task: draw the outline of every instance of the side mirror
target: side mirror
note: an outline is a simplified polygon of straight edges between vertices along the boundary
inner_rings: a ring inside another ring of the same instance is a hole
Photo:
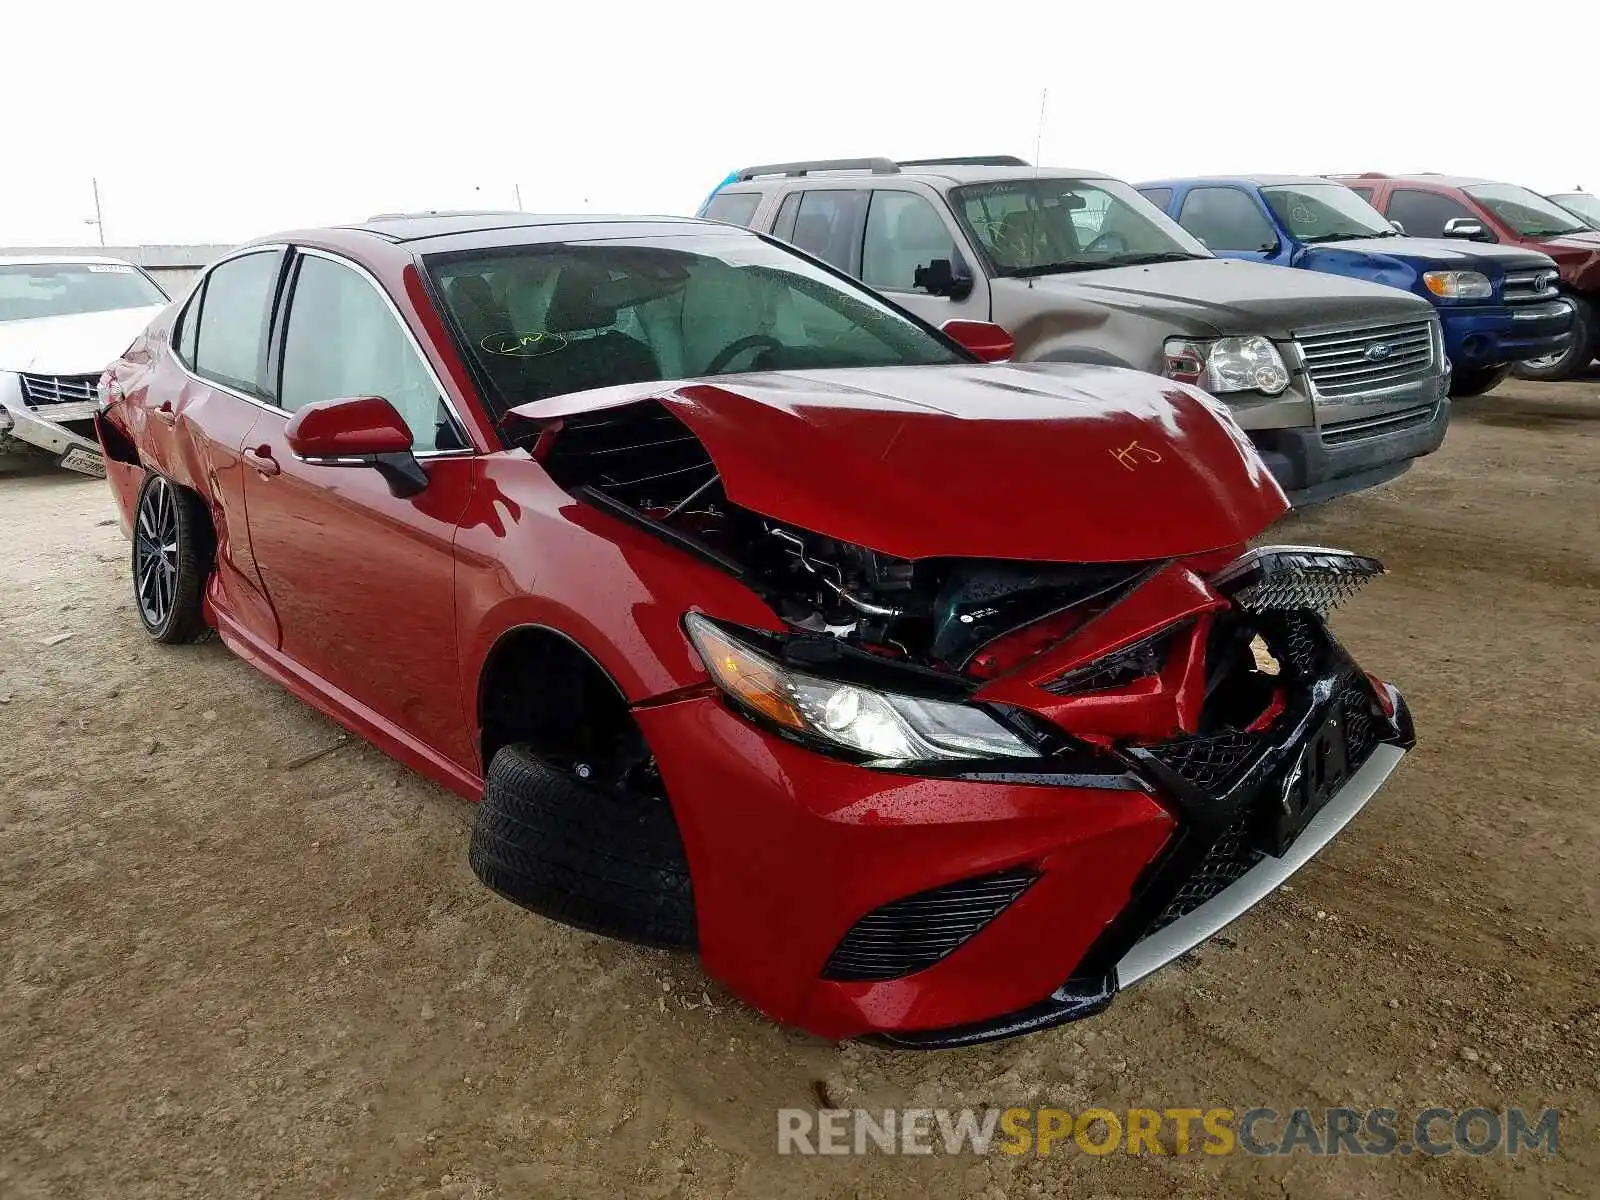
[[[950,259],[938,258],[930,261],[927,265],[915,268],[913,275],[913,286],[926,291],[932,295],[945,297],[959,301],[970,295],[974,286],[973,278],[968,274],[957,275]]]
[[[998,362],[1010,359],[1015,349],[1014,339],[1003,327],[989,322],[963,319],[952,319],[941,325],[941,331],[982,362]]]
[[[1480,221],[1472,218],[1451,218],[1445,222],[1443,229],[1443,236],[1447,238],[1459,238],[1469,240],[1476,240],[1483,239],[1486,231]]]
[[[1396,220],[1391,220],[1390,223],[1395,232],[1401,235],[1405,235],[1406,231],[1402,223]]]
[[[296,411],[285,429],[285,438],[292,453],[306,463],[335,467],[373,467],[383,476],[395,497],[409,497],[425,489],[429,478],[412,453],[413,436],[403,418],[388,400],[373,395],[314,402]]]

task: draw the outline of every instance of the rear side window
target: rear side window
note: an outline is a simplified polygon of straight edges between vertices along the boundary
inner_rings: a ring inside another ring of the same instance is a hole
[[[749,227],[762,199],[761,193],[729,192],[724,191],[719,193],[708,202],[702,215],[706,218]]]
[[[203,285],[191,298],[179,318],[175,335],[172,342],[176,355],[184,365],[192,369],[195,365],[195,351],[203,293]]]
[[[797,247],[847,273],[859,274],[856,261],[869,193],[857,190],[810,190],[802,193],[791,242]]]
[[[935,259],[946,259],[956,268],[960,262],[954,241],[934,207],[922,196],[902,191],[880,190],[872,193],[866,224],[861,276],[863,282],[880,289],[907,292],[916,291],[915,272]]]
[[[275,249],[243,255],[225,262],[213,269],[207,278],[192,355],[196,372],[241,391],[265,398],[269,395],[265,380],[265,350],[267,329],[282,253]]]
[[[1252,197],[1237,188],[1223,187],[1204,187],[1191,190],[1185,198],[1179,218],[1180,224],[1214,251],[1259,251],[1272,248],[1278,241],[1275,231]]]
[[[1141,188],[1139,193],[1153,204],[1165,212],[1169,210],[1173,192],[1172,188]]]
[[[801,193],[795,192],[786,196],[780,206],[772,232],[773,236],[785,241],[792,241],[795,224],[801,199]]]
[[[1458,218],[1478,219],[1476,215],[1462,203],[1447,195],[1414,189],[1398,188],[1391,193],[1385,215],[1392,221],[1400,222],[1409,236],[1435,238],[1443,236],[1444,226],[1448,220]]]

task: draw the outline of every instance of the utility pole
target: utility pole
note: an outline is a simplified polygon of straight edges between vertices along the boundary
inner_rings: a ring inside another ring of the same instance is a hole
[[[514,192],[516,207],[519,213],[524,211],[520,188],[520,184],[514,184]]]
[[[97,178],[92,177],[92,184],[95,208],[95,216],[91,219],[86,219],[84,223],[96,225],[99,243],[102,248],[106,245],[101,204],[99,195]]]

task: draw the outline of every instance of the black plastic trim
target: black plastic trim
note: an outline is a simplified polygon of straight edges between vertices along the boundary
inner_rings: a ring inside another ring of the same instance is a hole
[[[954,1049],[984,1044],[1041,1031],[1097,1014],[1107,1008],[1118,992],[1114,974],[1108,973],[1096,979],[1073,979],[1039,1003],[985,1021],[937,1029],[875,1034],[863,1040],[891,1048],[925,1050]]]

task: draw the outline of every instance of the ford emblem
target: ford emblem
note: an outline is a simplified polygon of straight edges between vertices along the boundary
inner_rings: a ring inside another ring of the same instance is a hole
[[[1375,342],[1367,347],[1363,355],[1370,362],[1380,362],[1389,358],[1393,352],[1393,348],[1391,344],[1384,342]]]

